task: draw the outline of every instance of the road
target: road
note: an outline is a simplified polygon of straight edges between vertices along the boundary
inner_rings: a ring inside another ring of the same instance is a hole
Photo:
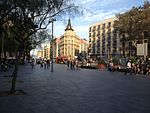
[[[33,70],[30,65],[20,66],[17,81],[17,85],[16,90],[22,90],[27,93],[24,95],[8,96],[0,97],[0,113],[150,113],[150,77],[143,76],[139,75],[137,76],[129,75],[125,76],[122,72],[115,72],[111,73],[105,70],[95,70],[87,69],[69,70],[64,64],[54,64],[54,72],[50,72],[50,69],[39,68],[41,66],[35,66]],[[7,72],[0,72],[0,92],[5,91],[10,89],[11,77],[6,77],[11,75],[12,68]]]

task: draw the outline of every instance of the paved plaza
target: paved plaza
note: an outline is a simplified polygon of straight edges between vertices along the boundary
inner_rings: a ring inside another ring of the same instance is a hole
[[[115,72],[111,73],[105,70],[95,70],[89,69],[71,70],[67,69],[66,65],[58,64],[54,64],[54,72],[50,72],[50,69],[39,68],[41,66],[36,66],[32,70],[31,66],[27,64],[19,67],[16,90],[22,90],[27,94],[23,95],[8,96],[0,97],[0,113],[150,113],[150,78],[142,75],[134,76],[129,75],[125,76],[124,73],[119,72]],[[0,92],[10,90],[11,82],[12,77],[9,77],[13,69],[12,68],[7,72],[0,72]]]

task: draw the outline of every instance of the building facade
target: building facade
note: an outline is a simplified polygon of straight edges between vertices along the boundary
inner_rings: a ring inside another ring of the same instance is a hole
[[[113,26],[114,22],[116,19],[114,16],[113,18],[107,19],[101,22],[95,23],[91,25],[90,24],[89,31],[89,55],[91,58],[96,60],[96,59],[100,58],[111,59],[112,57],[116,57],[120,55],[120,42],[119,35],[116,31],[115,33]]]
[[[69,59],[73,59],[78,57],[79,53],[81,53],[83,51],[87,52],[88,45],[88,41],[82,39],[81,40],[79,36],[77,36],[73,28],[72,29],[70,18],[68,21],[68,24],[65,30],[64,36],[63,34],[60,38],[59,47],[59,55],[61,56],[65,56],[69,58]]]
[[[52,44],[45,45],[41,51],[38,51],[38,52],[37,56],[42,58],[49,59],[50,57],[51,52],[53,52],[53,58],[57,58],[59,56],[63,57],[67,57],[69,59],[73,59],[78,58],[79,54],[80,55],[83,57],[87,57],[88,56],[87,52],[88,54],[88,49],[89,43],[86,39],[82,39],[77,35],[76,34],[73,28],[72,29],[70,18],[68,21],[68,24],[65,30],[65,32],[61,37],[57,38],[54,39],[51,43]]]
[[[39,50],[38,52],[37,50],[37,58],[43,58],[43,50]]]
[[[53,47],[52,45],[53,49],[53,58],[58,58],[56,57],[60,56],[60,38],[55,38],[53,41]]]
[[[37,51],[37,58],[39,58],[46,59],[46,60],[50,59],[50,44],[45,44],[42,50]]]

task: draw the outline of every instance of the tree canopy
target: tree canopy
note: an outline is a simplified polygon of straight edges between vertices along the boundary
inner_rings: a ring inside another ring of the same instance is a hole
[[[0,36],[1,40],[0,40],[2,45],[6,42],[6,44],[14,44],[10,46],[12,47],[14,45],[16,49],[15,50],[15,59],[16,57],[15,68],[13,74],[12,73],[13,76],[11,88],[11,93],[15,93],[15,89],[17,76],[18,68],[18,64],[21,56],[25,54],[25,51],[32,49],[32,47],[34,47],[46,37],[46,34],[44,30],[46,29],[54,17],[56,18],[69,13],[66,12],[75,11],[76,13],[77,5],[76,7],[72,0],[0,0]],[[8,49],[6,45],[1,48],[5,47],[5,51],[12,51],[11,49],[7,50]]]
[[[143,37],[148,38],[148,34],[150,31],[150,2],[146,1],[145,1],[143,6],[138,7],[134,7],[130,10],[124,13],[120,14],[118,14],[116,15],[117,19],[114,24],[114,27],[117,32],[118,30],[120,34],[128,34],[129,38],[129,40],[131,40],[142,39]]]
[[[66,12],[76,12],[78,7],[79,6],[75,6],[74,2],[71,0],[0,0],[0,34],[5,31],[7,33],[3,34],[8,36],[6,37],[10,37],[15,40],[21,45],[23,49],[25,48],[24,46],[26,45],[38,43],[40,39],[36,42],[35,38],[33,38],[37,32],[41,32],[42,30],[47,29],[47,28],[53,17],[58,18],[65,15],[65,14],[69,14]],[[25,44],[25,43],[29,43],[30,44]]]

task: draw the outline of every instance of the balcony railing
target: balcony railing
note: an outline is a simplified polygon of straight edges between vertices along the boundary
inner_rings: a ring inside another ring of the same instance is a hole
[[[102,29],[105,29],[105,24],[103,24]]]
[[[98,33],[97,36],[100,36],[100,33]]]
[[[130,41],[130,38],[128,37],[124,38],[121,38],[120,40],[121,42]]]

